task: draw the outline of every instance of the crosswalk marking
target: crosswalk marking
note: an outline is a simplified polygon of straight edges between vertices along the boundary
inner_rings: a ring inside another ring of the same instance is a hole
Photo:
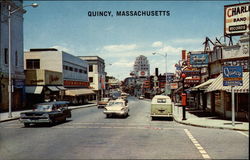
[[[185,132],[189,138],[201,154],[204,159],[212,159],[210,157],[205,150],[198,142],[192,135],[190,131],[188,129],[184,129]]]
[[[247,137],[249,137],[249,135],[241,131],[236,131],[239,133]]]

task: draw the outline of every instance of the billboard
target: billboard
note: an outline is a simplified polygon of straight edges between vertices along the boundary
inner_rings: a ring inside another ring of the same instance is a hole
[[[242,76],[243,78],[242,66],[223,66],[223,86],[242,86],[243,84],[243,83]]]
[[[190,63],[192,66],[193,67],[204,67],[208,65],[208,54],[190,54]]]
[[[242,3],[238,4],[228,5],[224,6],[224,35],[240,35],[246,32],[249,32],[249,26],[250,28],[249,21],[250,7],[250,3]]]

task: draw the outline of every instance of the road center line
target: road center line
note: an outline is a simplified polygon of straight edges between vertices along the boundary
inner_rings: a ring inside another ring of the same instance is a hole
[[[236,131],[239,133],[247,137],[248,137],[250,136],[245,133],[240,131]]]
[[[192,135],[188,129],[184,129],[185,132],[194,145],[198,150],[201,154],[204,159],[212,159],[210,157],[205,150],[198,142]]]

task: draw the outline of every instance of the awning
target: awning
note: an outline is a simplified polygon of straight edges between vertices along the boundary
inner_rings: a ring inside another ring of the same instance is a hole
[[[74,96],[87,95],[91,95],[96,93],[91,89],[68,89],[65,91],[65,95],[68,96]]]
[[[56,87],[60,90],[65,90],[67,89],[62,86],[58,86]]]
[[[34,94],[41,94],[42,90],[43,90],[43,86],[25,86],[25,93]]]
[[[210,79],[203,83],[196,86],[192,88],[192,91],[197,91],[198,89],[203,90],[205,90],[211,83],[212,85],[212,82],[216,79],[214,78],[215,79]]]
[[[206,92],[210,92],[218,90],[223,90],[227,92],[231,92],[231,86],[223,86],[223,76],[221,73],[212,83],[206,90]],[[235,86],[234,88],[234,92],[237,93],[249,93],[249,72],[243,72],[243,86]]]
[[[52,91],[59,91],[59,89],[55,86],[47,86],[48,89]]]

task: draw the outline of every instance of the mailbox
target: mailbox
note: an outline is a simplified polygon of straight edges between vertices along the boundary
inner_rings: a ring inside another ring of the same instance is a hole
[[[187,104],[187,94],[185,93],[183,93],[181,94],[182,98],[182,106],[186,106]]]

